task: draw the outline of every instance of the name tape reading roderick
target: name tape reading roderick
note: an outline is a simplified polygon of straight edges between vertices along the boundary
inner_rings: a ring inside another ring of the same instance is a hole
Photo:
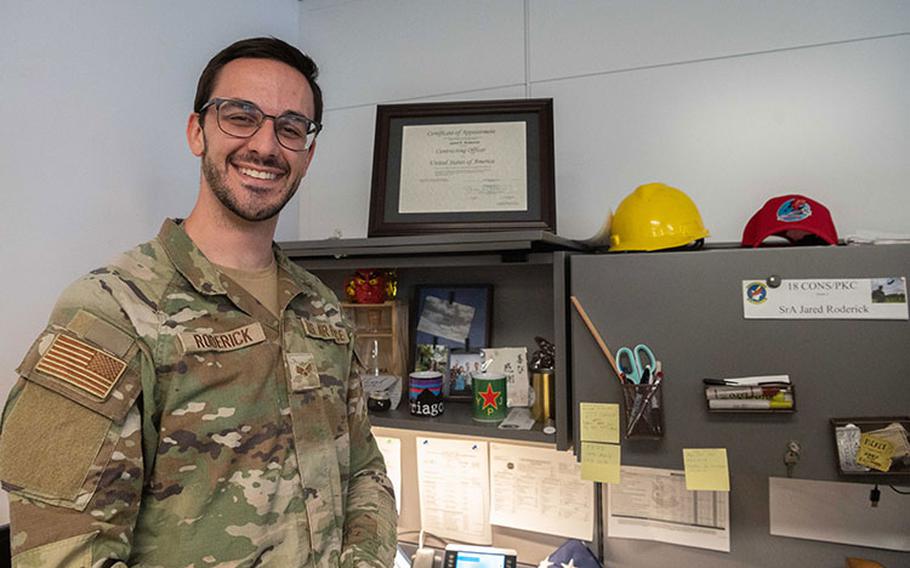
[[[260,323],[256,322],[230,331],[218,333],[183,332],[178,335],[186,353],[213,351],[223,352],[236,350],[265,341],[264,331]]]

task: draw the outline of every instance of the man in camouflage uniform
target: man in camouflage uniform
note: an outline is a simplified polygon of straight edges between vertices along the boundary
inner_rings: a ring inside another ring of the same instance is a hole
[[[200,195],[186,222],[167,220],[157,237],[75,282],[62,295],[45,330],[32,346],[18,370],[20,377],[6,404],[0,441],[0,479],[10,496],[15,567],[315,567],[389,568],[394,557],[397,521],[392,489],[367,419],[362,389],[353,360],[352,328],[342,319],[337,297],[315,277],[288,260],[272,243],[279,210],[292,197],[312,158],[322,107],[313,61],[280,40],[261,38],[238,42],[216,55],[202,74],[187,132],[191,150],[202,159]],[[266,286],[251,285],[251,274],[265,275]]]

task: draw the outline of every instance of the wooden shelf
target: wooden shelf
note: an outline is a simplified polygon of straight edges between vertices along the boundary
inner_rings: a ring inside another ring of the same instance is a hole
[[[407,305],[400,301],[392,300],[381,303],[373,304],[342,303],[343,310],[355,328],[355,347],[362,360],[367,364],[367,356],[374,342],[377,346],[380,354],[379,367],[385,372],[406,378],[408,369],[407,358]]]

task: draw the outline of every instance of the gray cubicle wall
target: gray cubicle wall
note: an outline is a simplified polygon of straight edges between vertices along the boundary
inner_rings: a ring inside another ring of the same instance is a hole
[[[572,256],[570,264],[570,293],[576,295],[612,350],[646,341],[654,350],[664,367],[665,437],[658,441],[622,441],[622,463],[628,465],[681,469],[683,447],[727,447],[731,476],[731,553],[722,553],[647,541],[607,538],[604,543],[607,567],[843,567],[846,555],[875,559],[890,568],[910,566],[910,553],[898,552],[780,537],[769,536],[768,477],[787,475],[782,459],[789,439],[800,441],[803,455],[793,474],[796,478],[843,481],[836,473],[830,417],[910,415],[910,324],[906,321],[778,320],[746,320],[743,316],[741,281],[778,275],[783,278],[854,278],[910,275],[910,244],[854,247],[796,247]],[[796,389],[797,412],[790,414],[708,414],[701,380],[706,377],[736,377],[788,373]],[[620,402],[619,384],[579,317],[570,313],[574,423],[578,424],[578,401]],[[881,498],[904,500],[910,516],[910,497],[898,495],[884,487]]]

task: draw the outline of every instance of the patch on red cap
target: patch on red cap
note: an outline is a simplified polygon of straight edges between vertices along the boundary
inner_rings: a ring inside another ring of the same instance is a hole
[[[786,223],[790,223],[802,221],[812,216],[812,209],[810,203],[804,198],[794,198],[786,199],[778,208],[776,215],[777,220]]]
[[[832,245],[837,244],[837,234],[829,210],[820,203],[802,195],[792,194],[773,198],[767,201],[761,209],[754,214],[745,227],[742,238],[742,246],[757,247],[769,236],[781,236],[795,244],[815,244],[826,243]]]

